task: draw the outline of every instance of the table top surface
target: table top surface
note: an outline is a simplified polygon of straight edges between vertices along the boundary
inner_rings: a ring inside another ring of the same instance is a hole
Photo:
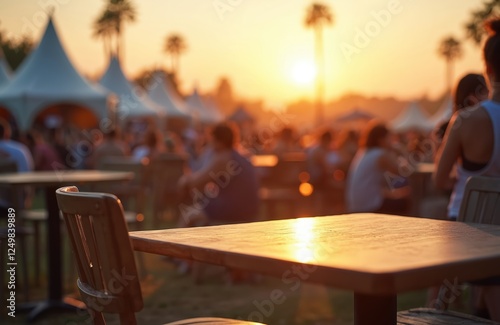
[[[133,179],[134,175],[132,172],[109,171],[89,170],[60,170],[56,171],[41,171],[18,173],[12,173],[0,174],[0,184],[19,185],[43,185],[48,186],[69,185],[73,185],[89,183],[112,182],[117,181],[124,181]]]
[[[204,227],[133,232],[129,233],[135,250],[189,259],[278,276],[287,284],[302,280],[319,283],[342,289],[368,294],[385,295],[419,289],[441,284],[447,278],[450,282],[477,279],[500,274],[500,226],[495,226],[396,216],[363,213],[334,216],[317,217]]]

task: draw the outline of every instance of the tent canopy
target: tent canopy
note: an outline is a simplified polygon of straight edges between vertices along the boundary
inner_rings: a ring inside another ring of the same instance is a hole
[[[109,65],[106,71],[101,78],[99,82],[102,86],[116,94],[119,98],[118,109],[118,118],[122,119],[138,117],[157,117],[163,115],[162,108],[148,98],[146,94],[140,94],[138,88],[134,88],[132,84],[129,82],[124,74],[117,56],[112,56],[110,59]]]
[[[403,111],[392,121],[391,126],[392,129],[397,132],[404,132],[412,130],[416,130],[426,132],[430,131],[433,127],[426,114],[418,103],[412,101],[407,108]]]
[[[222,116],[213,105],[209,105],[206,101],[205,102],[199,94],[197,88],[195,87],[193,92],[187,99],[187,104],[194,118],[199,120],[201,123],[212,124],[222,121]]]
[[[15,118],[20,129],[27,130],[32,124],[37,114],[41,112],[44,108],[62,103],[66,103],[64,115],[70,115],[72,105],[89,108],[97,118],[103,118],[108,116],[107,104],[108,93],[100,87],[91,84],[82,77],[69,60],[60,41],[51,17],[49,17],[48,23],[42,38],[38,46],[21,65],[11,81],[0,89],[0,105],[5,106]]]
[[[255,122],[255,118],[243,107],[241,106],[235,110],[228,118],[228,120],[233,121],[238,123],[251,122]]]
[[[153,81],[148,87],[148,94],[152,101],[161,106],[165,112],[167,118],[179,118],[188,120],[191,119],[186,106],[182,99],[177,95],[173,89],[173,86],[169,78],[166,78],[164,73],[160,71],[156,71],[153,75]]]
[[[355,108],[351,110],[336,117],[337,118],[333,121],[335,122],[348,122],[355,121],[370,120],[376,117],[372,114],[364,111],[359,108]]]
[[[3,54],[0,49],[0,87],[5,85],[10,81],[11,77],[11,70]]]
[[[430,119],[430,121],[434,127],[439,125],[444,122],[449,121],[453,114],[453,109],[454,103],[450,95],[449,97],[447,97],[438,110]]]

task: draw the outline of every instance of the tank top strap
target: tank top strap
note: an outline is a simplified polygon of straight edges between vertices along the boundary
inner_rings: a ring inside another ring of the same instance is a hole
[[[493,149],[492,159],[497,160],[495,159],[500,159],[500,103],[491,100],[487,100],[481,103],[481,104],[485,109],[489,115],[492,123],[494,135],[494,151]]]

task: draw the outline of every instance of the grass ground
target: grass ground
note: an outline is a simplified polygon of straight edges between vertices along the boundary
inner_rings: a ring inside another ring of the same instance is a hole
[[[280,279],[264,276],[257,277],[256,281],[237,284],[228,284],[226,271],[221,267],[207,266],[202,283],[196,283],[191,276],[178,274],[176,266],[161,256],[143,254],[144,260],[147,271],[147,275],[141,282],[144,299],[144,309],[136,314],[140,325],[161,324],[171,321],[198,316],[213,316],[257,320],[274,325],[292,325],[353,324],[353,297],[351,293],[302,282],[298,287],[284,283]],[[87,312],[63,313],[47,315],[34,324],[49,325],[91,324]],[[406,309],[425,305],[426,291],[420,291],[399,295],[398,300],[398,309]],[[68,296],[78,298],[76,287],[76,272],[68,272],[68,263],[65,263],[65,291]],[[44,299],[46,291],[46,283],[38,287],[30,283],[31,300]],[[26,314],[18,312],[15,319],[5,317],[5,310],[3,307],[1,324],[24,324]],[[269,303],[270,296],[274,290],[280,290],[286,299],[278,305]],[[27,268],[32,271],[33,252],[29,252]],[[70,253],[66,240],[64,258],[69,258]],[[109,324],[118,324],[116,317],[109,317]],[[165,221],[162,227],[171,227],[173,222]],[[46,270],[42,269],[42,279],[46,279]],[[150,224],[146,221],[145,228],[151,228]],[[45,262],[45,251],[40,259]],[[41,205],[40,200],[34,205]]]

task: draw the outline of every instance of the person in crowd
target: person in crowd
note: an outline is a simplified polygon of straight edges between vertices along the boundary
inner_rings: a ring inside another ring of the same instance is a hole
[[[489,92],[488,88],[486,84],[486,80],[483,75],[470,73],[460,79],[456,88],[454,96],[454,100],[453,111],[456,112],[465,108],[474,106],[488,98]],[[445,121],[439,125],[434,132],[434,137],[440,145],[442,141],[446,130],[450,121]]]
[[[500,19],[489,21],[488,27],[490,34],[483,48],[483,54],[485,65],[485,75],[490,91],[489,99],[469,108],[457,111],[453,116],[447,129],[442,145],[437,154],[436,159],[437,168],[433,178],[437,187],[444,188],[454,188],[448,208],[448,216],[450,220],[457,220],[466,182],[469,177],[478,175],[494,177],[500,177]],[[496,284],[482,288],[481,299],[485,304],[491,320],[500,321],[500,286]],[[457,165],[455,178],[451,173],[455,164]]]
[[[59,170],[65,167],[59,154],[54,147],[50,144],[46,142],[43,136],[39,131],[35,130],[31,130],[26,136],[26,141],[32,155],[34,162],[34,170],[39,171],[44,171]]]
[[[180,227],[199,225],[206,225],[212,223],[225,223],[246,222],[256,220],[258,209],[258,185],[256,173],[251,163],[235,150],[237,135],[235,130],[230,124],[222,123],[215,126],[211,133],[211,145],[213,153],[201,169],[191,174],[183,175],[178,184],[180,191],[191,194],[192,206],[180,205],[181,217],[178,222]]]
[[[19,142],[15,141],[11,139],[12,131],[10,126],[6,120],[0,119],[0,151],[3,152],[9,156],[9,158],[15,161],[19,172],[26,172],[34,170],[34,164],[32,155],[28,148],[23,144]]]
[[[309,182],[313,187],[313,191],[314,213],[318,215],[323,215],[329,213],[328,209],[332,200],[330,197],[330,190],[333,172],[331,156],[335,154],[331,147],[333,136],[331,130],[325,130],[320,135],[316,144],[315,144],[306,151],[306,165],[310,178]],[[335,155],[334,163],[338,163],[338,156]]]
[[[144,144],[135,148],[132,154],[133,158],[139,161],[144,158],[154,159],[161,151],[162,153],[161,146],[161,140],[157,131],[153,129],[149,129],[146,133],[144,139]]]
[[[12,131],[8,122],[0,118],[0,159],[10,159],[16,163],[18,173],[19,172],[29,172],[34,170],[34,164],[32,156],[28,148],[22,143],[12,140]],[[31,206],[32,192],[30,188],[24,188],[21,193],[19,193],[13,197],[10,192],[4,192],[0,193],[0,206],[7,207],[17,206],[20,207],[27,207]],[[13,202],[17,200],[15,204]]]
[[[339,157],[339,161],[337,163],[335,167],[339,170],[345,175],[346,175],[348,171],[351,164],[352,160],[357,152],[359,139],[357,133],[353,130],[345,129],[339,133],[336,147],[336,151]]]
[[[290,127],[284,127],[281,131],[273,149],[272,148],[272,153],[280,157],[287,153],[291,153],[301,151],[301,149],[295,136],[295,130]]]
[[[328,181],[330,178],[331,171],[329,162],[328,161],[328,156],[331,151],[331,145],[333,138],[333,136],[330,130],[326,130],[321,133],[318,143],[308,150],[306,159],[307,161],[307,166],[310,177],[310,182],[313,186],[315,190],[324,190],[328,185]]]
[[[371,121],[362,132],[358,150],[354,158],[348,173],[346,188],[346,198],[347,208],[349,212],[371,212],[393,214],[403,214],[407,213],[409,202],[408,198],[409,192],[407,187],[395,188],[390,180],[398,176],[399,172],[397,161],[397,157],[392,150],[390,143],[390,134],[388,129],[383,123],[376,121]]]
[[[102,142],[98,144],[92,152],[87,161],[87,167],[91,169],[98,168],[100,162],[103,158],[110,157],[125,157],[129,155],[128,146],[124,142],[120,140],[119,131],[114,129],[106,133],[104,133],[104,137]]]

